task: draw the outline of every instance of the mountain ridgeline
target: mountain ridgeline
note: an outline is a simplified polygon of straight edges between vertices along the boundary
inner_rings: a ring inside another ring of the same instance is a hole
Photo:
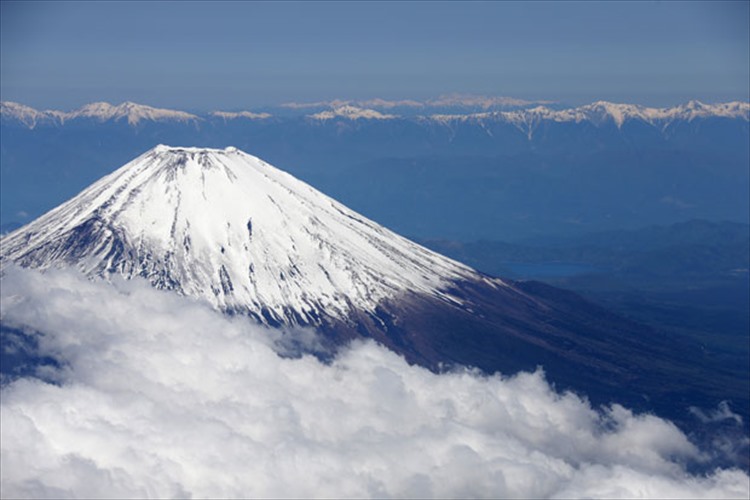
[[[14,103],[3,103],[0,118],[3,145],[0,151],[2,224],[25,223],[72,196],[109,171],[159,143],[192,144],[220,149],[232,145],[254,152],[360,212],[397,232],[423,238],[512,240],[540,235],[560,235],[679,222],[697,218],[748,223],[750,176],[749,103],[702,104],[695,101],[668,109],[601,102],[574,108],[518,102],[473,102],[473,107],[449,101],[421,106],[377,101],[364,108],[352,103],[335,103],[308,108],[284,108],[195,114],[128,103],[117,106],[99,102],[71,112],[40,111]]]
[[[156,287],[194,297],[228,313],[247,316],[271,326],[313,326],[323,335],[327,356],[355,338],[373,338],[414,362],[436,371],[455,365],[474,366],[488,373],[533,370],[541,365],[558,388],[580,390],[597,403],[620,402],[635,408],[653,410],[678,421],[689,418],[688,406],[714,407],[722,400],[738,398],[727,392],[732,374],[715,373],[709,380],[702,376],[700,351],[594,305],[575,294],[536,282],[515,282],[487,276],[414,243],[373,222],[290,175],[234,148],[216,149],[158,146],[108,175],[63,204],[0,240],[0,268],[14,264],[30,268],[73,267],[94,278],[107,279],[114,275],[143,278]]]

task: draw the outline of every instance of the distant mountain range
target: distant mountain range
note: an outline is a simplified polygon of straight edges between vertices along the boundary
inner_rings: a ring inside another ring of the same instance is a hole
[[[103,102],[92,103],[70,112],[51,110],[40,111],[14,102],[1,102],[0,109],[3,120],[16,121],[29,128],[34,128],[40,126],[61,126],[71,121],[80,120],[91,120],[99,122],[116,121],[126,121],[129,125],[136,126],[142,121],[160,122],[164,121],[183,122],[200,120],[197,116],[185,112],[151,107],[130,102],[125,102],[116,106]]]
[[[424,110],[462,109],[466,111],[482,111],[504,109],[513,109],[529,107],[540,105],[554,105],[554,101],[534,100],[528,100],[499,96],[487,96],[456,94],[448,94],[433,99],[421,100],[408,99],[390,100],[380,98],[357,100],[350,100],[336,99],[327,101],[309,102],[289,102],[282,104],[281,108],[301,110],[327,108],[335,108],[347,105],[363,108],[369,108],[381,110],[387,110],[398,109],[404,111],[411,110],[417,112]]]
[[[232,145],[254,152],[371,218],[401,233],[423,238],[470,241],[483,238],[506,241],[543,234],[568,234],[617,229],[632,229],[651,224],[670,224],[697,218],[747,223],[750,219],[750,104],[743,102],[705,104],[695,101],[667,109],[602,102],[567,109],[556,104],[507,99],[453,96],[428,102],[382,100],[292,104],[285,107],[191,113],[128,103],[117,105],[93,103],[74,111],[42,111],[7,101],[0,106],[0,224],[24,223],[70,197],[112,169],[160,143],[183,144],[222,148]]]
[[[694,100],[680,106],[665,108],[654,108],[631,104],[620,104],[602,101],[578,107],[558,109],[540,105],[536,102],[506,99],[476,98],[472,100],[446,99],[426,102],[372,100],[368,101],[335,101],[305,104],[289,103],[281,107],[302,111],[301,116],[314,120],[386,120],[415,119],[447,124],[463,122],[484,123],[507,123],[519,127],[531,140],[535,127],[544,122],[588,122],[598,126],[610,122],[620,128],[627,121],[639,121],[663,129],[676,122],[710,118],[750,119],[750,103],[738,102],[707,104]],[[158,108],[129,102],[114,105],[104,102],[91,103],[73,111],[46,110],[42,111],[20,104],[6,101],[0,104],[1,119],[30,128],[42,126],[62,126],[68,122],[87,119],[99,122],[124,121],[134,127],[144,121],[190,123],[199,124],[217,119],[232,120],[262,120],[275,117],[272,113],[247,111],[213,111],[203,115],[176,110]],[[447,114],[429,114],[442,108],[481,108],[483,112]],[[409,108],[429,113],[414,117],[382,112],[397,108]],[[324,108],[309,115],[306,110]]]

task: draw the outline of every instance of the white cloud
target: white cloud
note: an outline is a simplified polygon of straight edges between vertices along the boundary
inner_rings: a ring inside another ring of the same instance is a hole
[[[709,412],[706,412],[699,408],[695,407],[690,407],[688,410],[700,420],[705,423],[721,422],[727,420],[731,420],[741,425],[743,421],[741,416],[731,410],[727,401],[721,401],[718,405],[716,409]]]
[[[66,363],[57,373],[59,384],[28,378],[18,379],[2,387],[0,479],[2,497],[553,497],[612,497],[747,498],[750,487],[748,476],[739,470],[720,470],[709,476],[690,476],[679,463],[701,454],[672,423],[615,406],[601,414],[575,395],[554,393],[540,373],[524,373],[508,378],[461,372],[437,375],[405,363],[399,356],[371,342],[356,343],[327,366],[309,355],[293,359],[276,354],[283,335],[295,335],[309,344],[311,332],[278,332],[253,325],[243,318],[228,318],[187,299],[152,289],[140,281],[95,284],[69,272],[38,273],[10,268],[2,280],[2,320],[7,325],[24,325],[44,333],[38,339],[41,351]]]

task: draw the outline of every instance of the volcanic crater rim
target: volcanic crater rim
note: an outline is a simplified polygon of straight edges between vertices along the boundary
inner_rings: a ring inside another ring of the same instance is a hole
[[[233,146],[229,146],[224,148],[192,147],[190,146],[171,146],[163,144],[159,144],[152,150],[156,153],[204,153],[227,154],[238,153],[239,149]]]

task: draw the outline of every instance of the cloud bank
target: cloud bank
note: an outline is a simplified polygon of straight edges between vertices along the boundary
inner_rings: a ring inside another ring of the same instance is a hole
[[[327,365],[310,356],[293,358],[278,356],[279,345],[286,345],[285,336],[298,336],[300,342],[311,342],[311,332],[282,332],[255,326],[243,318],[229,318],[182,297],[152,289],[143,282],[92,283],[72,272],[58,271],[42,273],[9,268],[2,279],[2,321],[6,326],[23,327],[34,337],[42,354],[59,360],[59,366],[46,365],[36,377],[22,377],[3,383],[1,407],[0,494],[4,497],[194,497],[552,497],[748,498],[750,479],[740,470],[718,470],[707,476],[691,476],[682,465],[687,460],[701,460],[701,453],[673,424],[650,415],[637,415],[618,405],[599,412],[575,395],[553,392],[541,372],[489,377],[466,371],[438,375],[406,363],[401,357],[371,342],[356,343]]]

